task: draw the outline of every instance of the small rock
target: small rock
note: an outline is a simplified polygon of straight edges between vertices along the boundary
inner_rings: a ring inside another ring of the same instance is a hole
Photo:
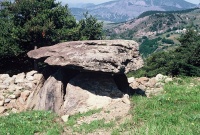
[[[9,95],[8,98],[12,99],[16,99],[17,98],[16,95],[12,94],[13,95]]]
[[[15,79],[15,83],[20,83],[24,82],[25,77],[25,73],[21,73],[17,75]]]
[[[146,87],[143,85],[139,85],[138,88],[144,91],[146,90]]]
[[[4,101],[2,101],[4,100],[0,101],[0,106],[3,106],[4,105]]]
[[[17,100],[17,102],[21,104],[21,105],[25,105],[25,102],[23,98],[21,97],[20,96]]]
[[[166,78],[165,81],[165,83],[168,83],[173,81],[173,79],[171,78]]]
[[[29,72],[25,75],[28,76],[32,76],[37,73],[37,71],[33,71],[35,70]]]
[[[128,77],[128,82],[129,84],[134,82],[135,80],[135,78],[134,77],[130,77],[129,79]]]
[[[44,76],[41,74],[34,74],[34,79],[38,81]]]
[[[4,99],[6,98],[2,95],[0,95],[0,101],[6,100]]]
[[[3,82],[3,84],[8,86],[12,84],[14,84],[15,80],[15,78],[10,77],[6,78]]]
[[[6,105],[7,107],[7,109],[11,109],[17,107],[18,107],[16,103],[16,99],[14,99],[10,101],[11,102]]]
[[[151,78],[146,84],[147,87],[153,88],[157,82],[155,78]]]
[[[1,74],[0,77],[1,80],[6,80],[4,79],[11,77],[7,74]]]
[[[159,82],[155,84],[156,89],[157,88],[160,88],[164,86],[164,83]]]
[[[26,90],[22,92],[20,97],[21,97],[25,102],[30,94],[30,91]]]
[[[6,100],[5,98],[5,103],[8,103],[12,100],[8,98]]]
[[[34,84],[31,82],[27,83],[25,83],[24,86],[29,88],[32,89],[34,88]]]
[[[5,89],[9,88],[8,87],[7,85],[0,84],[0,90]]]
[[[16,90],[13,94],[17,97],[16,98],[20,97],[21,93],[18,89],[17,92]]]
[[[157,74],[155,78],[157,82],[165,81],[163,80],[167,77],[161,74],[158,74],[158,76]]]
[[[16,108],[12,108],[11,112],[12,111],[14,113],[18,113],[18,110]]]
[[[6,108],[4,107],[0,107],[0,114],[2,114],[6,112]]]
[[[69,117],[69,115],[65,115],[61,117],[64,122],[67,122]]]
[[[137,89],[139,85],[139,83],[135,81],[131,83],[130,86],[132,89]]]
[[[11,92],[12,94],[16,89],[16,85],[11,85],[9,86],[7,91]]]
[[[128,94],[125,94],[122,99],[122,101],[126,104],[130,105],[131,103],[129,99],[129,98]]]
[[[139,83],[144,85],[145,84],[149,81],[149,78],[145,77],[140,77],[142,78],[138,78],[135,80]]]
[[[15,86],[16,91],[22,90],[24,88],[20,86],[15,85],[17,86]]]
[[[34,77],[32,76],[26,76],[26,79],[29,81],[33,81],[34,79]]]

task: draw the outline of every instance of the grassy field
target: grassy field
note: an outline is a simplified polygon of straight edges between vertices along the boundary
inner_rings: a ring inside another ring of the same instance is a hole
[[[200,80],[198,81],[194,79],[190,78],[185,78],[183,79],[178,79],[171,83],[165,85],[165,91],[162,95],[154,97],[149,99],[145,97],[137,96],[132,97],[133,108],[131,111],[133,118],[132,120],[122,125],[122,129],[117,127],[113,133],[113,135],[120,134],[120,131],[125,131],[129,130],[130,134],[139,135],[200,135]]]
[[[122,135],[126,134],[135,135],[199,135],[200,133],[200,80],[193,78],[184,78],[180,79],[177,79],[172,82],[165,85],[164,90],[164,94],[150,98],[147,98],[139,95],[135,95],[131,98],[132,104],[132,108],[130,111],[132,118],[123,123],[115,125],[115,120],[109,123],[105,123],[104,120],[94,121],[88,124],[84,123],[78,126],[74,126],[79,118],[85,116],[91,115],[99,112],[99,110],[91,111],[87,113],[83,114],[78,114],[70,117],[68,122],[66,123],[61,122],[57,115],[47,112],[39,112],[37,111],[25,112],[18,114],[12,114],[8,116],[4,117],[0,117],[0,135],[31,135],[36,133],[39,134],[55,135],[64,133],[66,128],[70,129],[71,133],[83,134],[92,133],[96,130],[101,128],[107,130],[108,128],[112,129],[112,135]]]

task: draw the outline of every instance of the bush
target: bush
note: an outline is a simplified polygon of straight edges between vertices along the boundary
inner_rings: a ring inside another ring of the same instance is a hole
[[[170,39],[164,39],[166,38],[162,39],[162,42],[168,44],[174,44],[174,41]],[[170,36],[170,35],[169,34],[169,36]]]
[[[146,76],[151,77],[156,75],[159,73],[166,75],[177,76],[179,75],[184,76],[200,76],[200,37],[197,33],[192,30],[190,30],[186,32],[186,34],[181,36],[180,40],[181,46],[180,46],[176,49],[172,51],[166,52],[161,52],[155,53],[151,55],[145,60],[145,64],[141,71],[137,73],[134,74],[137,76]]]

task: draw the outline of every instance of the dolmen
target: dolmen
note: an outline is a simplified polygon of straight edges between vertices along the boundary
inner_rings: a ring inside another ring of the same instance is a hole
[[[49,110],[54,112],[60,115],[73,114],[79,112],[83,112],[87,111],[91,109],[98,109],[110,104],[113,100],[120,98],[124,98],[122,97],[129,92],[129,85],[125,74],[131,71],[139,69],[143,66],[143,61],[139,53],[139,45],[135,41],[129,40],[94,40],[92,41],[75,41],[60,43],[52,46],[44,47],[28,52],[28,56],[36,60],[43,60],[48,65],[43,73],[43,77],[38,85],[28,98],[27,109],[44,110]]]

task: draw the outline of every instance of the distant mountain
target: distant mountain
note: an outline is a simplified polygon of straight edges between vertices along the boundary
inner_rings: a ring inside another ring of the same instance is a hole
[[[115,22],[121,22],[132,19],[136,17],[142,13],[146,11],[154,10],[161,11],[165,11],[180,10],[192,8],[196,7],[197,5],[187,2],[184,0],[119,0],[115,1],[112,1],[104,3],[97,5],[88,6],[84,8],[71,8],[72,12],[72,14],[76,14],[76,16],[77,20],[81,19],[83,12],[87,11],[94,16],[99,20]]]
[[[68,6],[71,8],[88,8],[94,6],[96,5],[92,3],[78,3],[74,4],[72,3],[68,3]]]

